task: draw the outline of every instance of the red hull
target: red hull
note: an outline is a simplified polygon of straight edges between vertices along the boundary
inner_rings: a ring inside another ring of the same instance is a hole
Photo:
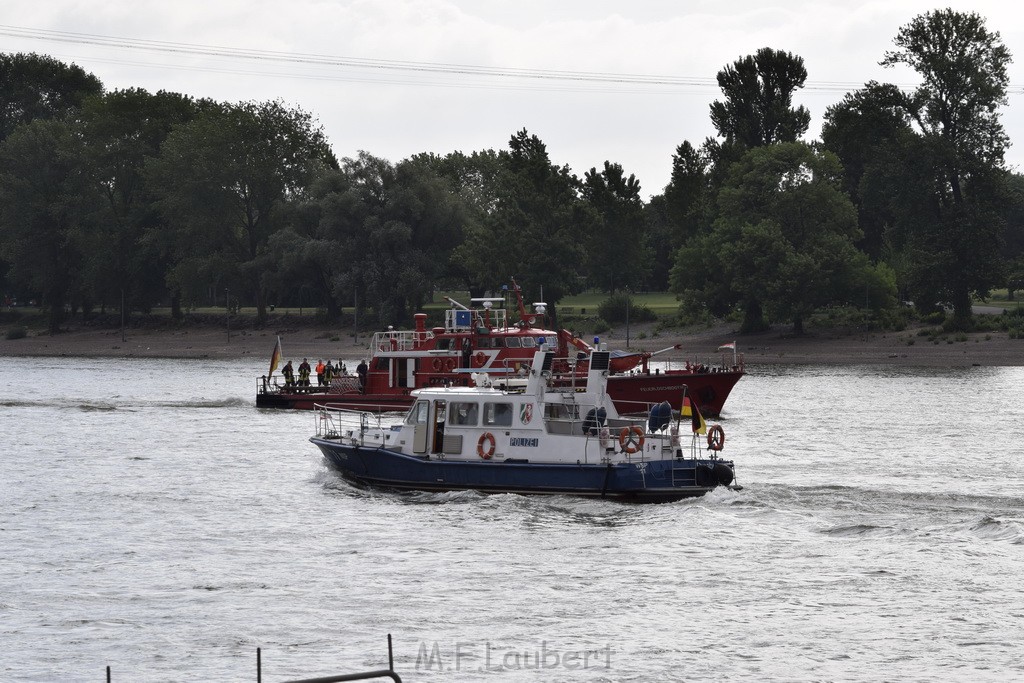
[[[379,332],[373,335],[365,365],[360,366],[362,380],[350,375],[334,380],[331,388],[282,386],[264,376],[257,384],[257,408],[311,409],[316,405],[330,404],[355,409],[380,411],[403,410],[411,405],[413,389],[441,386],[471,386],[474,373],[485,373],[494,380],[521,377],[540,345],[551,347],[557,355],[549,371],[567,385],[572,375],[585,378],[592,347],[564,329],[556,332],[533,326],[537,317],[544,314],[540,303],[536,314],[526,312],[518,287],[512,284],[519,302],[520,323],[510,324],[505,310],[491,307],[498,299],[482,299],[483,308],[471,309],[452,301],[453,308],[446,311],[445,326],[427,329],[427,314],[416,313],[414,330]],[[677,346],[653,352],[614,353],[611,359],[608,392],[620,413],[645,412],[651,404],[667,401],[674,406],[682,405],[683,388],[705,415],[719,415],[730,392],[743,373],[743,362],[734,355],[732,365],[723,364],[715,368],[701,363],[687,364],[685,369],[662,372],[650,370],[650,359]],[[360,391],[360,380],[366,388]]]
[[[705,416],[719,416],[731,390],[744,374],[742,370],[707,373],[698,373],[679,370],[656,373],[643,373],[611,376],[608,380],[608,393],[620,413],[644,412],[652,404],[667,401],[675,407],[680,406],[684,385],[688,394]],[[310,410],[316,405],[328,404],[358,410],[387,411],[403,411],[412,405],[413,397],[407,388],[391,393],[361,393],[354,391],[334,393],[314,387],[284,389],[273,392],[258,392],[256,407]]]

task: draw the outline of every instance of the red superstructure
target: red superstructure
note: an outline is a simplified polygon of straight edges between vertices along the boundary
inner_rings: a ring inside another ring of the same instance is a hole
[[[452,306],[445,311],[445,326],[426,329],[427,314],[416,313],[414,330],[377,332],[373,336],[366,361],[365,387],[357,374],[335,378],[329,387],[307,386],[280,386],[275,379],[259,378],[256,407],[310,409],[317,404],[329,404],[365,410],[403,410],[412,404],[412,390],[434,386],[472,386],[475,373],[487,373],[493,381],[514,380],[522,367],[530,361],[541,343],[557,349],[552,381],[569,386],[586,378],[591,346],[566,330],[554,331],[533,326],[546,312],[546,304],[536,303],[532,313],[525,309],[519,287],[512,285],[517,300],[519,321],[511,325],[507,319],[504,298],[473,299],[474,309],[449,299]],[[612,353],[607,391],[621,413],[645,411],[649,405],[667,400],[671,405],[680,405],[684,385],[689,396],[706,415],[719,415],[732,388],[744,373],[741,359],[734,357],[732,366],[694,364],[671,370],[650,369],[649,360],[655,356],[678,347],[671,347],[658,352]]]

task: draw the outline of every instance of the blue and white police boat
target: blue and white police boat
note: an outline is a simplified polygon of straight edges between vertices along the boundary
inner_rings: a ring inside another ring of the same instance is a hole
[[[734,463],[720,456],[726,438],[720,424],[707,428],[699,414],[685,418],[667,402],[654,405],[644,414],[619,415],[607,394],[609,352],[592,351],[586,383],[579,387],[556,385],[550,379],[555,353],[543,345],[523,371],[526,380],[519,388],[490,386],[485,374],[475,374],[476,386],[426,388],[415,391],[415,402],[402,421],[387,425],[382,414],[317,406],[315,435],[310,440],[343,476],[360,484],[399,490],[504,492],[508,493],[580,495],[643,502],[665,502],[703,495],[719,486],[737,490]]]

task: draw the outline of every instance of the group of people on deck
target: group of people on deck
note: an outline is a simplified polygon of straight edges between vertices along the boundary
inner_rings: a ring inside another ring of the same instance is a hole
[[[285,386],[291,387],[295,386],[304,387],[310,386],[310,379],[313,369],[305,357],[298,367],[298,380],[295,376],[295,370],[290,359],[282,369],[282,374],[285,379]],[[344,362],[339,360],[337,365],[332,364],[330,359],[325,363],[321,358],[315,368],[318,386],[329,386],[334,377],[347,374],[347,369]]]

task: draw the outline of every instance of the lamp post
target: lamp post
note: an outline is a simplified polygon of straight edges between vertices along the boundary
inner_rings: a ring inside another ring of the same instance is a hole
[[[629,319],[630,315],[630,290],[627,288],[625,289],[626,297],[625,323],[626,327],[626,350],[630,349],[630,323]]]

